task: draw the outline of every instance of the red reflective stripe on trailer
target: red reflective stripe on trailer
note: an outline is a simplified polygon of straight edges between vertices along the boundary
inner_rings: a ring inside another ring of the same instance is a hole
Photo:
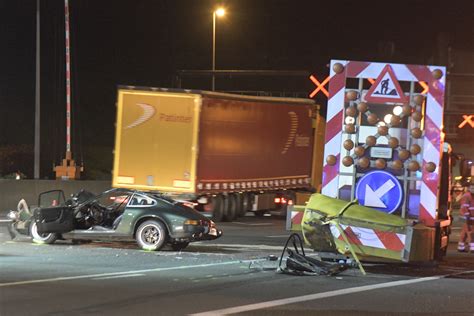
[[[400,251],[404,249],[404,245],[400,239],[396,234],[391,232],[387,232],[375,231],[376,234],[385,247],[387,249],[395,251]]]
[[[422,164],[423,170],[423,174],[422,178],[423,182],[429,189],[433,194],[435,196],[439,195],[438,194],[438,176],[436,173],[432,173],[425,170],[424,167],[427,163],[424,159]],[[433,163],[437,164],[440,162],[435,162]]]
[[[351,61],[346,66],[347,69],[346,74],[347,77],[356,77],[372,63],[367,62]]]
[[[439,150],[439,148],[441,140],[441,131],[440,126],[436,125],[433,121],[429,116],[425,115],[424,132],[425,137],[429,139],[432,144]]]
[[[325,138],[325,142],[327,143],[337,135],[340,133],[341,129],[341,125],[343,122],[343,111],[341,110],[328,121],[326,125]]]
[[[345,81],[346,77],[345,76],[345,72],[343,71],[342,73],[336,74],[330,79],[329,92],[329,98],[331,98],[335,95],[342,89],[345,87]]]
[[[294,217],[293,215],[291,220],[292,224],[297,225],[301,225],[304,213],[305,212],[294,212],[297,213]]]
[[[427,66],[413,65],[406,65],[407,67],[419,81],[423,81],[428,83],[429,87],[429,92],[438,103],[442,106],[444,103],[443,97],[444,99],[444,86],[438,81],[434,79],[431,70]]]
[[[426,225],[429,226],[433,226],[435,222],[435,213],[431,213],[426,209],[422,203],[420,203],[419,215],[419,219]]]
[[[349,242],[349,243],[357,245],[362,245],[362,242],[360,241],[358,237],[351,228],[352,227],[347,227],[344,231],[345,234]],[[340,240],[344,240],[342,235],[338,237]]]
[[[327,164],[323,166],[323,182],[322,180],[323,186],[324,186],[333,180],[337,176],[339,172],[339,167],[338,169],[340,158],[340,154],[337,154],[336,158],[336,162],[335,165],[332,166]]]

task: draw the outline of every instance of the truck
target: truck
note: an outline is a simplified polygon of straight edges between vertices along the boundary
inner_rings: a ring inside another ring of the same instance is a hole
[[[112,186],[117,187],[160,192],[192,204],[198,210],[210,213],[215,221],[231,221],[249,211],[260,217],[268,212],[278,216],[286,216],[287,207],[294,202],[298,194],[304,194],[318,187],[321,183],[322,149],[324,121],[319,114],[319,109],[312,99],[264,97],[192,90],[123,86],[119,86],[117,97],[117,113]]]
[[[371,258],[410,262],[439,260],[446,254],[451,228],[451,205],[452,161],[454,157],[451,147],[444,139],[443,122],[444,90],[446,83],[446,68],[441,66],[410,65],[340,60],[332,60],[329,84],[328,111],[326,125],[323,170],[322,194],[313,194],[307,203],[294,206],[287,216],[287,228],[302,234],[306,243],[317,251],[335,250],[341,254],[351,254],[357,258]]]

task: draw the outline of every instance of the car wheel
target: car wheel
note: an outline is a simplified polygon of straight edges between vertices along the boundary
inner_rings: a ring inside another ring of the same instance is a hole
[[[58,235],[54,233],[50,233],[40,234],[37,229],[37,225],[36,222],[32,222],[30,226],[30,234],[34,243],[41,244],[51,244],[55,242],[58,238]]]
[[[179,251],[184,249],[185,248],[189,245],[189,242],[176,242],[171,244],[171,248],[175,251]]]
[[[259,210],[261,211],[255,211],[254,213],[256,217],[263,217],[265,215],[266,211],[265,211]]]
[[[142,249],[152,251],[158,250],[162,248],[165,243],[167,239],[167,232],[165,226],[161,222],[153,220],[149,220],[142,223],[138,228],[136,232],[136,240],[138,244]]]

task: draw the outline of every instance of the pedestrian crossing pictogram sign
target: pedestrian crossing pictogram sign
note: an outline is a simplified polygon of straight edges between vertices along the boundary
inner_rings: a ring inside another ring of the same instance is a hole
[[[365,102],[382,103],[408,103],[408,98],[404,94],[396,77],[390,65],[386,65],[378,77],[365,96]]]

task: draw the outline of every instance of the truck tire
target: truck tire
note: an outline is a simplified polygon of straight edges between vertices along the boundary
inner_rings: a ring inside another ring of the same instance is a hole
[[[214,197],[212,197],[211,202],[212,207],[213,221],[217,222],[221,222],[223,220],[224,214],[224,208],[223,210],[224,205],[223,200],[223,196],[221,195],[217,195]]]
[[[237,199],[235,194],[229,194],[226,199],[226,203],[224,203],[226,207],[225,209],[224,216],[224,220],[227,221],[231,221],[235,219],[236,217],[237,203]]]
[[[238,193],[236,193],[237,207],[236,211],[237,217],[240,217],[245,216],[245,215],[247,211],[244,207],[244,194]]]
[[[253,194],[248,192],[247,192],[243,194],[243,209],[247,212],[252,210],[253,196]]]

